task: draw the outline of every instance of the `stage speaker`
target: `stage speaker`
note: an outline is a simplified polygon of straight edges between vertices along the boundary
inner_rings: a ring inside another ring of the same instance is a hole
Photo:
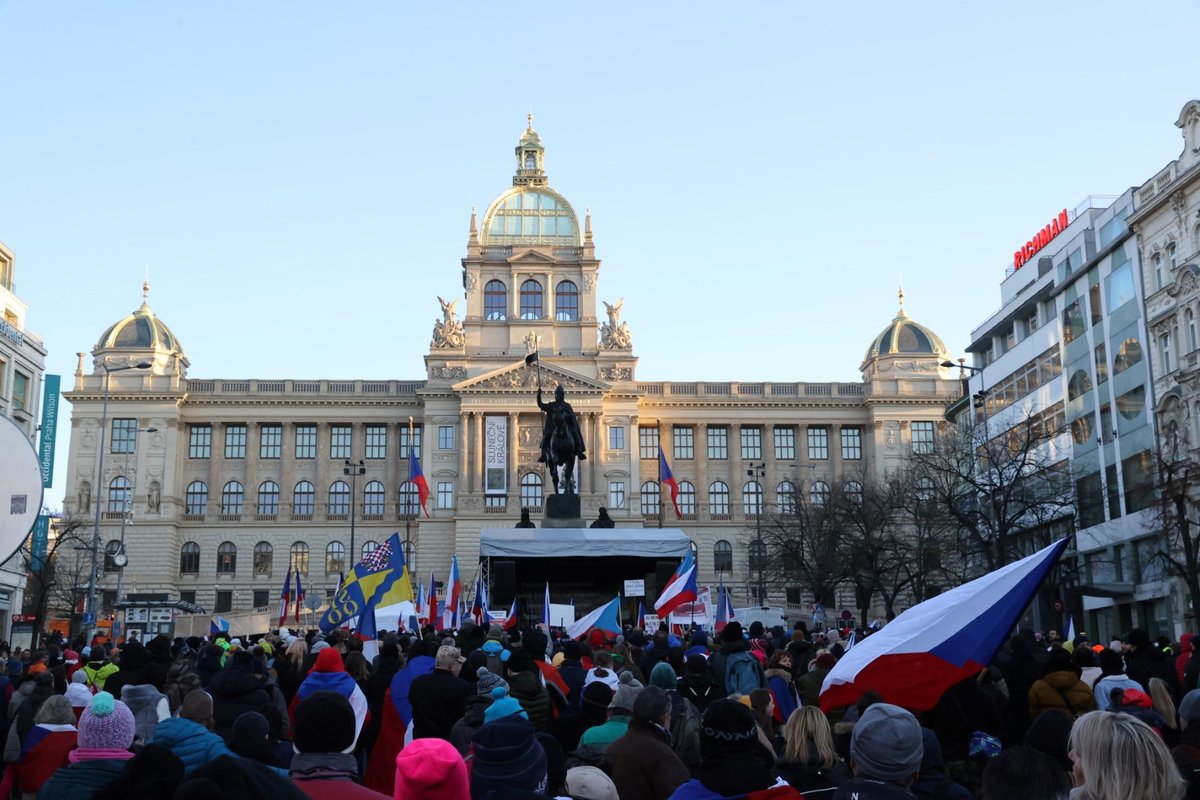
[[[492,586],[490,600],[493,609],[507,609],[510,605],[516,592],[515,560],[493,560],[491,564],[491,582]]]
[[[651,602],[656,599],[661,593],[666,584],[674,573],[677,567],[679,562],[674,560],[657,560],[655,566],[655,585],[652,591],[653,596]],[[647,586],[647,594],[651,595],[651,588]]]

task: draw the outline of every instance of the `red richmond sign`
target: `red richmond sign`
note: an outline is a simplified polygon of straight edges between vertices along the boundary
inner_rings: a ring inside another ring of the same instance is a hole
[[[1014,253],[1014,268],[1018,269],[1031,260],[1036,253],[1068,227],[1068,212],[1064,209],[1049,223]]]

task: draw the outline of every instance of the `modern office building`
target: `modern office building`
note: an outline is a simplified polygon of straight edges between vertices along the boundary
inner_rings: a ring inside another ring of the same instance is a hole
[[[115,597],[121,497],[132,490],[134,515],[127,527],[123,593],[169,596],[222,612],[273,605],[289,566],[301,572],[308,592],[325,596],[347,565],[399,529],[416,575],[445,574],[452,554],[458,554],[465,585],[473,578],[483,528],[512,527],[525,506],[537,522],[550,481],[538,460],[543,416],[534,401],[538,374],[525,355],[539,351],[541,380],[550,392],[561,383],[580,421],[587,454],[578,471],[583,519],[591,522],[603,505],[620,528],[659,526],[658,452],[662,447],[679,482],[679,519],[668,503],[664,524],[684,530],[695,545],[701,583],[730,585],[739,604],[752,594],[749,546],[757,514],[779,507],[796,491],[820,500],[840,481],[897,468],[910,448],[927,446],[945,428],[944,407],[958,392],[957,372],[938,366],[949,354],[939,338],[900,309],[893,320],[859,332],[867,348],[858,382],[832,383],[796,375],[791,361],[780,359],[777,381],[642,381],[630,326],[621,319],[623,286],[604,287],[589,213],[581,221],[572,204],[548,185],[543,143],[531,122],[517,143],[513,181],[479,215],[471,214],[461,269],[447,270],[447,284],[462,285],[463,295],[442,301],[421,374],[406,379],[381,374],[354,381],[288,376],[192,378],[181,339],[144,303],[104,331],[89,353],[80,353],[73,389],[67,512],[85,515],[101,502],[107,553],[101,579],[107,606]],[[419,512],[409,474],[409,448],[415,448],[432,492],[427,515]],[[796,615],[811,610],[793,587],[771,586],[772,601],[794,600]],[[595,580],[557,589],[580,597],[597,589]],[[97,475],[101,424],[106,429],[104,475]],[[105,381],[110,394],[107,419],[101,419]],[[504,591],[493,592],[494,606],[505,602]],[[184,342],[202,331],[180,331]]]

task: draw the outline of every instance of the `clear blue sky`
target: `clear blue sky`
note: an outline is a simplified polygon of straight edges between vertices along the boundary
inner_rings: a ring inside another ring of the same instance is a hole
[[[531,105],[547,151],[549,181],[579,209],[592,208],[603,299],[623,297],[643,380],[853,380],[869,340],[893,317],[901,273],[910,315],[938,332],[956,355],[999,301],[998,285],[1014,249],[1056,212],[1092,194],[1116,194],[1148,178],[1181,151],[1176,114],[1200,89],[1193,42],[1199,17],[1195,2],[1043,4],[607,3],[603,4],[26,2],[1,2],[0,239],[17,253],[17,295],[29,304],[28,328],[47,340],[47,368],[70,385],[77,351],[90,350],[104,328],[139,305],[144,269],[151,267],[151,305],[182,340],[194,377],[421,378],[438,296],[458,295],[469,215],[510,185],[514,147]],[[61,505],[69,424],[64,418],[52,508]]]

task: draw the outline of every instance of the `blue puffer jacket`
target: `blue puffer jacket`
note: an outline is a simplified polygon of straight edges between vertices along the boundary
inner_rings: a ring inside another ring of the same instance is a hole
[[[42,787],[37,797],[51,800],[89,800],[99,791],[123,775],[126,761],[114,759],[99,759],[84,761],[58,769]]]
[[[226,755],[237,757],[227,746],[222,738],[198,723],[188,719],[171,717],[157,724],[150,742],[168,748],[183,762],[186,775],[208,762],[221,756]]]

